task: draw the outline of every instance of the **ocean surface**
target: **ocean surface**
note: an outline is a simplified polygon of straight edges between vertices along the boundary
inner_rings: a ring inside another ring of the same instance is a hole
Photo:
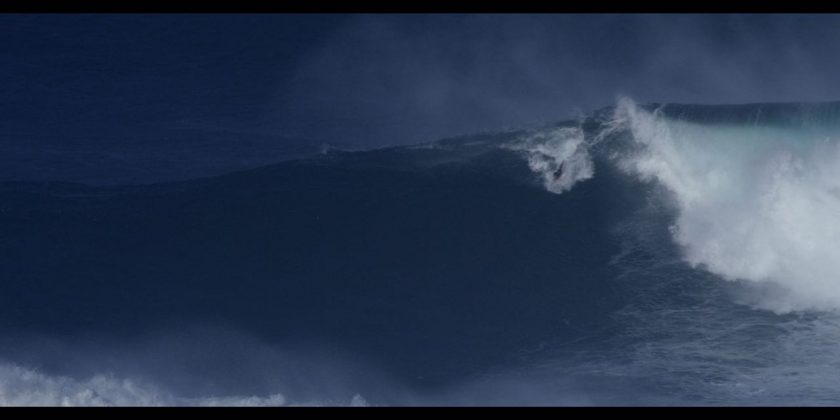
[[[363,151],[324,150],[303,157],[217,176],[151,184],[101,185],[49,181],[44,173],[30,181],[0,182],[0,405],[839,405],[840,393],[840,103],[721,105],[637,104],[625,97],[612,106],[573,120],[528,130],[478,134],[416,145]],[[251,155],[245,163],[265,163]]]

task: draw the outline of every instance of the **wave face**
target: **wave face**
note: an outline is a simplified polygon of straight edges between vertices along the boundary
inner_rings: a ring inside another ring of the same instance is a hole
[[[98,187],[65,183],[4,183],[0,190],[0,405],[604,405],[837,404],[834,373],[840,360],[839,273],[840,216],[840,104],[640,105],[623,98],[616,106],[539,130],[477,135],[412,146],[361,152],[328,151],[318,156],[212,178],[138,186]]]

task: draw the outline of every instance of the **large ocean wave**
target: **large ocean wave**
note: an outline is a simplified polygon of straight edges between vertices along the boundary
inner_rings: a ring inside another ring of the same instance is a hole
[[[836,311],[840,306],[840,223],[840,108],[839,104],[643,105],[622,98],[615,106],[541,129],[469,136],[413,146],[359,152],[325,151],[321,155],[216,177],[174,183],[101,187],[56,183],[8,183],[0,185],[0,358],[0,403],[46,405],[433,404],[837,404],[831,375],[840,365]],[[195,336],[192,325],[212,325],[243,333]],[[163,338],[136,340],[162,330],[177,331]]]

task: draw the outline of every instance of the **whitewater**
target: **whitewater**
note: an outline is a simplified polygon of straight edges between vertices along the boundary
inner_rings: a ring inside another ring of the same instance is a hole
[[[99,187],[67,183],[0,183],[0,405],[837,405],[836,379],[840,366],[840,103],[720,105],[639,104],[623,97],[614,106],[543,128],[460,137],[412,146],[353,152],[330,150],[316,156],[219,176],[175,183]]]

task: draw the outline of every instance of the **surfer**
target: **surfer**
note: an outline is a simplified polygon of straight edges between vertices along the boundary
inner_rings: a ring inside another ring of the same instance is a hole
[[[563,170],[563,166],[564,162],[561,162],[558,169],[555,171],[553,175],[555,180],[557,180],[562,176]]]

